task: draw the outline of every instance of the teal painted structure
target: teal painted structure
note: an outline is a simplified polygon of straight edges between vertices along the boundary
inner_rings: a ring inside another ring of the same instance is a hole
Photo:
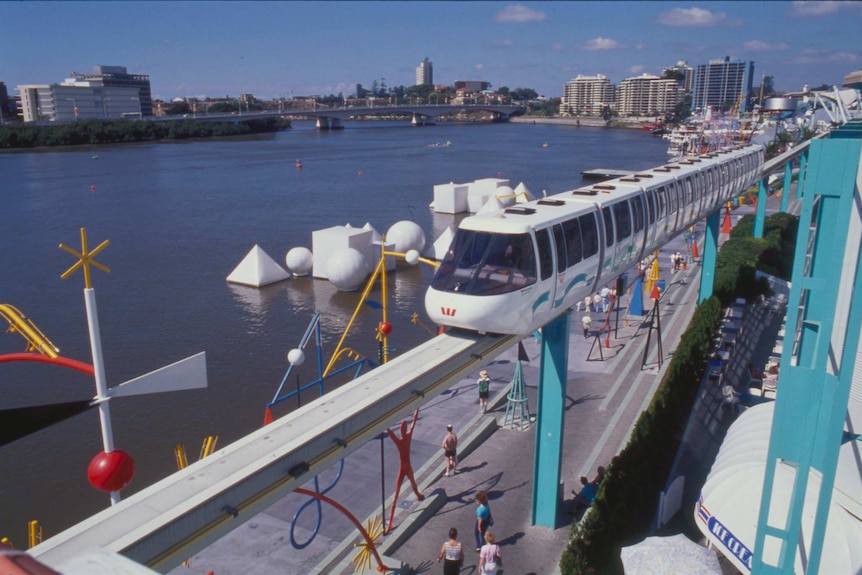
[[[504,421],[504,427],[508,427],[515,430],[516,423],[519,430],[525,430],[529,428],[531,424],[531,419],[524,378],[522,372],[522,365],[520,359],[516,363],[516,369],[509,387],[509,391],[507,395],[507,406]]]
[[[702,259],[702,265],[698,304],[702,303],[711,297],[713,293],[718,246],[719,226],[719,222],[721,210],[717,210],[707,216],[706,223],[704,245]]]
[[[759,181],[758,188],[757,204],[756,211],[754,233],[754,238],[762,238],[765,224],[765,215],[767,200],[767,187],[768,177],[765,176]]]
[[[537,407],[536,431],[532,494],[532,524],[548,527],[553,529],[557,527],[559,503],[562,499],[561,470],[567,375],[570,312],[565,312],[547,324],[542,329]]]
[[[794,337],[795,345],[786,344],[779,375],[781,389],[776,401],[754,547],[753,575],[793,575],[796,555],[800,553],[808,575],[818,573],[857,350],[862,314],[862,271],[859,236],[862,220],[856,187],[862,156],[862,131],[852,126],[846,133],[836,129],[828,139],[812,141],[804,176],[805,185],[786,322],[787,337]],[[808,480],[811,470],[822,476],[811,535],[802,536],[802,517],[806,491],[814,488]],[[774,498],[776,470],[779,461],[795,469],[795,478],[789,499]],[[770,564],[763,558],[766,540],[781,547],[779,552],[770,554]]]

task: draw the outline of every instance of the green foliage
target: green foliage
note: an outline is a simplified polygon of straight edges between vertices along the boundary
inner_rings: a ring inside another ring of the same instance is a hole
[[[716,267],[715,295],[698,307],[669,364],[663,380],[648,408],[635,423],[629,443],[608,467],[590,511],[573,529],[571,538],[559,561],[562,575],[585,575],[591,573],[621,575],[623,570],[620,558],[621,547],[638,542],[648,531],[657,510],[659,494],[669,473],[698,390],[697,382],[702,379],[715,332],[720,324],[722,307],[736,297],[753,297],[768,290],[768,286],[754,281],[754,270],[759,268],[789,280],[799,218],[785,214],[777,214],[765,220],[764,239],[753,239],[754,217],[743,217],[719,252]]]
[[[274,132],[291,127],[285,120],[274,118],[258,118],[252,120],[236,123],[198,122],[191,119],[171,122],[134,121],[122,120],[88,120],[48,126],[16,125],[0,126],[0,149],[27,148],[49,146],[92,145],[172,139],[208,138]]]

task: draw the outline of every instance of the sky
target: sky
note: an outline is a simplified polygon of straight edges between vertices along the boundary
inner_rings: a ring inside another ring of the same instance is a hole
[[[13,94],[17,85],[59,83],[73,72],[92,72],[95,65],[124,65],[130,73],[149,74],[153,96],[165,100],[180,97],[234,97],[246,92],[262,99],[310,95],[353,94],[357,82],[369,89],[375,80],[390,87],[415,84],[415,69],[426,56],[433,63],[434,83],[451,85],[457,80],[485,80],[494,88],[531,88],[548,98],[561,96],[565,83],[579,75],[605,74],[613,83],[645,73],[657,75],[682,59],[692,66],[727,57],[754,62],[755,86],[764,75],[773,76],[775,88],[782,91],[842,83],[844,76],[862,67],[862,2],[807,1],[803,2],[426,2],[416,1],[156,2],[74,2],[0,1],[0,79]]]

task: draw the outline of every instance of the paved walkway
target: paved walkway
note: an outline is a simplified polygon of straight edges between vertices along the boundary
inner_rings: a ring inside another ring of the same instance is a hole
[[[638,414],[647,407],[665,369],[659,370],[656,333],[651,334],[645,369],[641,369],[649,332],[648,325],[618,317],[616,336],[583,339],[579,313],[573,311],[569,352],[568,396],[562,474],[565,503],[560,524],[555,529],[531,526],[532,478],[534,427],[521,431],[503,427],[506,408],[505,389],[513,377],[518,349],[514,348],[487,366],[492,379],[489,413],[479,413],[475,378],[462,380],[422,409],[412,440],[412,459],[421,491],[428,497],[420,504],[405,480],[400,495],[393,534],[383,538],[382,551],[391,557],[390,566],[407,565],[416,572],[441,572],[441,567],[432,564],[450,526],[456,526],[468,552],[464,573],[478,564],[473,545],[474,495],[479,489],[488,492],[495,519],[493,530],[502,546],[506,573],[554,573],[570,533],[570,517],[567,512],[580,475],[594,476],[597,465],[605,465],[624,446]],[[335,509],[323,507],[318,534],[311,537],[319,516],[317,505],[293,493],[191,559],[188,567],[176,567],[175,574],[237,573],[254,574],[352,573],[355,530]],[[398,466],[397,453],[390,439],[373,441],[346,459],[342,476],[326,494],[352,511],[363,523],[373,515],[381,516],[384,496],[391,497]],[[660,307],[664,369],[696,306],[700,267],[692,264],[687,271],[663,277],[668,286]],[[461,440],[459,474],[445,478],[440,443],[450,422]],[[535,415],[539,346],[531,337],[522,342],[531,361],[522,363],[531,413]],[[670,252],[685,252],[682,237],[665,246],[658,257],[661,267],[667,270]],[[319,476],[319,490],[327,490],[338,472],[336,468]],[[593,313],[593,331],[601,327],[605,316]],[[291,538],[307,547],[300,550],[292,546]],[[298,511],[300,516],[291,532],[291,520]]]

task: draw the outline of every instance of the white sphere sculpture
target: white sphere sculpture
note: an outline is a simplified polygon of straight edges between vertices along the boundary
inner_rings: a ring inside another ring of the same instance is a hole
[[[305,359],[305,354],[301,349],[295,348],[289,351],[287,357],[288,360],[291,365],[300,366],[304,363]]]
[[[327,274],[330,281],[341,291],[352,291],[357,289],[363,282],[368,274],[367,263],[365,258],[362,253],[353,248],[345,248],[333,252],[327,261],[326,266]]]
[[[294,247],[288,251],[285,258],[285,262],[289,271],[295,276],[306,276],[311,270],[313,266],[313,259],[312,252],[308,249],[304,247]]]
[[[386,241],[394,243],[394,251],[404,253],[412,249],[416,250],[421,253],[424,248],[426,240],[424,232],[419,225],[411,221],[404,220],[395,223],[389,229],[386,235]]]
[[[420,255],[418,251],[411,249],[406,252],[405,257],[405,261],[410,265],[416,265],[419,261]]]

